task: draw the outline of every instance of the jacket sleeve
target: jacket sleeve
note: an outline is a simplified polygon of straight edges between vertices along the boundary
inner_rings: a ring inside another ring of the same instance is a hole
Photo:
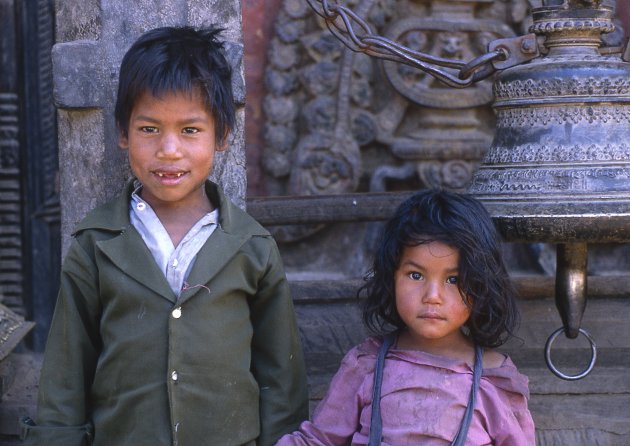
[[[260,388],[260,409],[261,429],[257,445],[264,446],[273,445],[282,434],[295,430],[301,421],[308,418],[308,398],[305,365],[291,297],[278,249],[274,241],[270,238],[271,244],[265,270],[259,283],[257,292],[250,302],[251,319],[253,328],[252,351],[252,370]]]
[[[92,428],[88,418],[89,404],[88,398],[100,349],[100,342],[98,326],[100,310],[97,286],[97,275],[94,263],[78,242],[74,239],[62,267],[60,288],[47,343],[39,386],[38,407],[36,420],[26,419],[22,421],[22,436],[26,445],[67,446],[81,446],[90,444]]]
[[[366,362],[359,359],[358,349],[354,348],[347,353],[343,360],[339,369],[333,378],[324,399],[320,403],[314,413],[313,420],[303,422],[298,430],[281,438],[276,446],[346,446],[351,444],[354,436],[361,428],[361,412],[370,403],[362,398],[362,390],[366,377],[372,376],[373,368],[365,367],[368,363],[373,367],[373,361]]]

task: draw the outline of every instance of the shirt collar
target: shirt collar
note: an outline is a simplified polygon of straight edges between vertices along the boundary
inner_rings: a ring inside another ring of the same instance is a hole
[[[131,205],[135,214],[141,219],[143,213],[147,208],[151,208],[147,202],[140,197],[140,192],[142,188],[142,185],[136,178],[133,182],[133,190],[131,196]],[[219,224],[219,212],[216,206],[215,209],[201,217],[197,224],[204,226],[211,224]]]

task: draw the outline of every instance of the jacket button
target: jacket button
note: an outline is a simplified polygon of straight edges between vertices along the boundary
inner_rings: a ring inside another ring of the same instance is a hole
[[[178,380],[178,376],[177,371],[172,371],[171,375],[171,379],[174,381],[177,381]]]
[[[181,307],[176,307],[172,312],[172,317],[176,319],[178,319],[180,318],[182,314]]]

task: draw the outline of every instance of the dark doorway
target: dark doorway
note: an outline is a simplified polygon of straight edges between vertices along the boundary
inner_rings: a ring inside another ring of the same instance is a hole
[[[21,278],[20,300],[14,298],[13,305],[21,304],[27,318],[36,322],[36,326],[27,340],[28,346],[37,351],[43,350],[57,293],[60,269],[60,211],[57,181],[58,171],[58,157],[56,127],[56,114],[52,97],[52,76],[51,51],[54,40],[54,2],[50,0],[20,1],[13,0],[2,0],[6,3],[12,3],[13,14],[2,22],[13,20],[13,26],[3,26],[1,34],[13,32],[15,45],[13,73],[15,77],[11,84],[17,97],[16,110],[18,154],[13,170],[17,175],[19,192],[20,252],[19,266]]]

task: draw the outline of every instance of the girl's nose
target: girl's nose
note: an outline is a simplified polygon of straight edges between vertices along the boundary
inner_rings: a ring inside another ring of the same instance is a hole
[[[436,281],[427,281],[424,289],[424,293],[422,299],[424,303],[435,304],[439,304],[441,301],[441,295],[442,289],[441,285]]]

